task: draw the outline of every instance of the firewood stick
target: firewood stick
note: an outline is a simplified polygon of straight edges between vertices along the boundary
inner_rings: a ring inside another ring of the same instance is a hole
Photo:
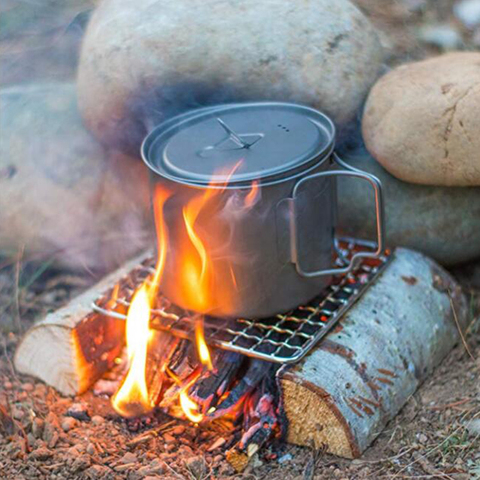
[[[112,366],[115,359],[121,352],[124,345],[125,322],[92,312],[92,303],[102,297],[111,298],[114,286],[124,278],[142,262],[152,256],[152,252],[146,252],[127,263],[81,295],[72,300],[68,305],[52,313],[28,330],[17,349],[14,360],[15,367],[18,372],[39,378],[65,395],[75,395],[85,391]]]
[[[306,358],[296,365],[282,367],[277,375],[288,424],[287,440],[291,443],[308,446],[313,443],[317,448],[324,447],[331,453],[348,458],[358,457],[378,435],[389,420],[393,418],[419,386],[459,340],[459,328],[465,331],[468,321],[468,302],[456,281],[433,261],[418,253],[400,248],[393,253],[393,258],[382,274],[341,320],[340,327],[330,334]]]

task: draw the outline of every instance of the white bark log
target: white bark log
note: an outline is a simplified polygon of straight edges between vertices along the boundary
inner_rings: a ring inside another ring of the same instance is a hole
[[[337,329],[328,335],[313,352],[297,365],[282,367],[278,374],[286,415],[289,421],[287,439],[291,444],[326,446],[329,452],[348,458],[358,457],[380,433],[390,419],[394,417],[423,381],[451,350],[459,338],[459,334],[450,297],[455,307],[455,315],[463,330],[467,326],[467,300],[458,285],[448,273],[427,257],[412,251],[399,248],[393,253],[394,257],[381,275],[345,316]]]
[[[112,366],[115,357],[119,355],[124,344],[124,335],[125,321],[117,320],[94,313],[92,309],[92,302],[104,295],[109,296],[113,287],[152,253],[148,252],[130,261],[84,293],[71,301],[68,305],[52,313],[28,330],[17,349],[14,360],[15,367],[18,372],[36,377],[55,388],[64,395],[74,395],[84,392],[104,373]]]

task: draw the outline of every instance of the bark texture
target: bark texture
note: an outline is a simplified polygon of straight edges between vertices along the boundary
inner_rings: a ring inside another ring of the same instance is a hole
[[[398,412],[425,379],[448,353],[459,339],[458,323],[464,330],[468,324],[467,301],[459,286],[448,273],[431,260],[419,253],[399,248],[393,254],[393,258],[382,274],[345,316],[336,330],[329,334],[310,355],[297,365],[283,367],[278,374],[288,426],[287,440],[292,444],[326,446],[329,452],[348,458],[358,457],[371,443]]]

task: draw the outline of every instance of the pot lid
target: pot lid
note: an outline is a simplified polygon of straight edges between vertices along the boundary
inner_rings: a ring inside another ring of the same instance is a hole
[[[180,115],[158,126],[147,136],[142,147],[143,159],[151,169],[160,175],[179,182],[201,185],[229,183],[228,184],[248,183],[254,180],[271,181],[304,169],[324,159],[333,149],[335,129],[330,119],[320,112],[304,106],[284,103],[260,102],[208,107]]]

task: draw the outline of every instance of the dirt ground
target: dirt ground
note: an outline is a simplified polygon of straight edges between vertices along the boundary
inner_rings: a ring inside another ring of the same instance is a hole
[[[63,398],[50,387],[15,373],[11,360],[23,331],[47,313],[63,305],[100,278],[100,274],[89,272],[68,272],[57,270],[49,258],[26,262],[21,251],[12,259],[0,258],[0,478],[21,480],[34,479],[205,479],[209,478],[294,479],[381,479],[436,478],[459,479],[480,478],[480,318],[477,307],[480,290],[472,302],[472,323],[464,344],[458,345],[385,430],[361,459],[352,461],[335,458],[322,452],[275,443],[266,448],[242,475],[236,475],[223,457],[229,432],[199,429],[185,423],[158,416],[152,419],[150,425],[137,425],[120,420],[112,414],[108,401],[90,393],[81,398]],[[96,3],[91,0],[47,0],[43,1],[3,0],[0,5],[0,85],[6,85],[35,80],[72,78],[75,73],[78,48],[89,11]],[[426,44],[419,38],[418,31],[424,25],[446,23],[454,26],[461,36],[464,49],[475,49],[475,32],[466,30],[452,16],[452,0],[356,0],[381,32],[381,38],[388,52],[388,66],[442,52],[442,48]],[[468,290],[470,281],[480,286],[480,267],[473,264],[455,270]],[[225,438],[226,443],[214,448],[215,441]]]

